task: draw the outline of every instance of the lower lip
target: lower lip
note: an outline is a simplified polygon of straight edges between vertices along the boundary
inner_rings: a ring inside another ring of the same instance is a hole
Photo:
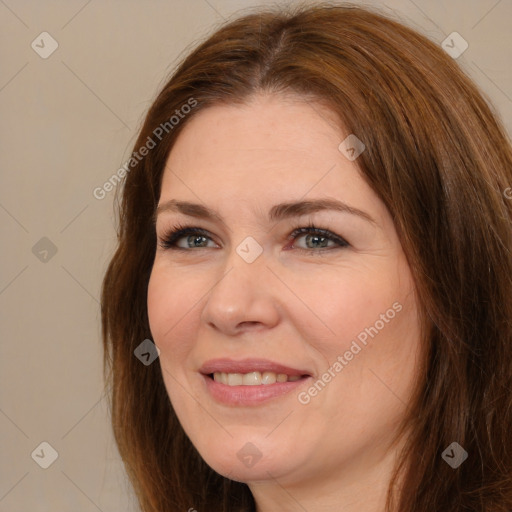
[[[246,406],[257,405],[288,394],[295,390],[311,379],[309,377],[302,378],[296,381],[281,382],[277,382],[273,384],[231,386],[217,382],[207,375],[203,375],[208,392],[214,400],[223,404],[230,405]]]

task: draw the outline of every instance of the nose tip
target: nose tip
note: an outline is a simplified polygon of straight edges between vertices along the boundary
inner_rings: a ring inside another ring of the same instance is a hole
[[[211,290],[207,298],[201,314],[203,321],[210,327],[222,331],[226,334],[235,335],[247,330],[253,333],[275,325],[279,319],[277,300],[272,288],[266,284],[266,278],[261,274],[267,270],[263,268],[256,269],[251,264],[248,268],[243,261],[230,268]]]

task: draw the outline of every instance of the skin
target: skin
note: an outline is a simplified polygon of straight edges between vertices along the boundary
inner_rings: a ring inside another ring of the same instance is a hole
[[[205,229],[211,234],[205,248],[195,248],[185,235],[179,242],[186,252],[158,247],[148,289],[148,311],[153,339],[161,351],[159,359],[167,391],[183,428],[206,462],[216,471],[229,478],[247,483],[256,499],[258,511],[383,511],[387,488],[400,443],[392,445],[397,427],[405,414],[418,370],[420,337],[416,298],[411,273],[388,210],[360,175],[356,161],[349,161],[337,147],[346,136],[329,110],[294,96],[256,95],[246,105],[211,106],[190,119],[169,155],[164,173],[159,204],[174,198],[207,205],[223,217],[225,223],[194,218],[175,212],[159,213],[155,230],[160,241],[175,222]],[[316,381],[348,350],[358,334],[374,324],[396,302],[403,308],[360,350],[307,404],[300,403],[296,393],[309,390],[311,381],[291,393],[258,406],[232,406],[217,404],[208,393],[198,370],[205,361],[215,358],[265,358],[296,368],[307,369]],[[375,225],[351,214],[328,210],[271,223],[266,214],[275,203],[319,198],[337,199],[363,211],[374,219]],[[351,246],[337,248],[330,240],[326,249],[303,233],[288,241],[292,229],[312,223],[344,238]],[[254,238],[264,251],[253,263],[247,263],[235,250],[248,235]],[[250,441],[261,452],[261,459],[249,468],[236,455]]]

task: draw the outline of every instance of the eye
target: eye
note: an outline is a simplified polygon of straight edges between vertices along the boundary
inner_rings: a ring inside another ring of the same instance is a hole
[[[347,247],[349,246],[348,242],[341,237],[326,229],[318,228],[311,223],[308,227],[298,227],[292,231],[289,237],[289,240],[304,238],[306,248],[298,247],[297,250],[308,252],[313,252],[309,249],[325,249],[322,251],[313,251],[316,253],[328,251],[334,249]],[[330,246],[327,245],[331,242]]]
[[[303,252],[316,254],[342,248],[349,247],[349,243],[341,237],[328,230],[319,228],[310,223],[310,225],[296,228],[289,234],[288,241],[293,241],[297,239],[304,238],[307,247],[295,247],[295,249]],[[165,249],[188,251],[192,249],[200,249],[213,248],[208,246],[209,241],[213,242],[209,232],[198,227],[177,225],[170,229],[159,242],[160,246]]]
[[[208,232],[200,228],[190,226],[186,227],[178,225],[168,231],[160,242],[160,246],[165,249],[182,250],[187,250],[193,248],[208,248],[204,245],[210,237]],[[178,243],[182,238],[185,239],[185,247],[178,245]]]

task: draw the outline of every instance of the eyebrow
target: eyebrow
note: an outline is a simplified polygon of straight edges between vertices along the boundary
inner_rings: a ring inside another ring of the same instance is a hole
[[[314,200],[291,202],[274,205],[269,212],[269,221],[275,221],[295,217],[325,210],[332,210],[357,216],[370,223],[376,226],[376,221],[367,213],[357,208],[351,206],[341,201],[330,199],[318,199]],[[204,205],[190,202],[171,199],[159,205],[156,209],[153,216],[153,221],[156,222],[157,216],[162,213],[167,212],[176,212],[197,218],[209,220],[215,220],[225,225],[224,219],[217,213]]]

